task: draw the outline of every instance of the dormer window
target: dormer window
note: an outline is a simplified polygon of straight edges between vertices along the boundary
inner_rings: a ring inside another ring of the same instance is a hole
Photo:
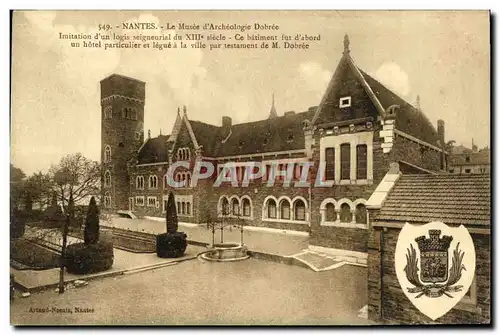
[[[244,144],[244,142],[243,141],[239,141],[239,148],[242,148]]]
[[[466,156],[465,158],[467,163],[471,162],[470,161],[470,156]]]
[[[350,107],[351,105],[351,97],[349,96],[345,97],[340,98],[339,103],[339,107],[342,108]]]
[[[288,142],[290,142],[294,140],[294,136],[293,132],[289,132],[287,139]]]

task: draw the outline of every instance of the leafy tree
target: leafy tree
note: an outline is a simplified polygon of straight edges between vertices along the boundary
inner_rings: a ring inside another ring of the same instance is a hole
[[[86,245],[93,244],[97,243],[99,236],[99,213],[95,198],[92,197],[89,204],[85,223],[84,238],[84,242]]]
[[[170,191],[167,202],[166,215],[166,219],[167,233],[172,234],[172,233],[176,233],[178,229],[178,222],[177,211],[175,203],[175,199],[173,193],[171,192]]]

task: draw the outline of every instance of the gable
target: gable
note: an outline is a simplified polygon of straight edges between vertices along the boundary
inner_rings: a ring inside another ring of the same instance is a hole
[[[377,109],[372,100],[365,90],[365,88],[350,64],[348,58],[344,56],[340,61],[336,69],[321,103],[321,110],[316,117],[315,124],[338,122],[369,117],[375,118],[378,114]],[[350,97],[350,107],[340,107],[340,99],[345,97]]]
[[[186,122],[182,122],[175,143],[173,143],[173,150],[172,152],[173,154],[172,158],[175,162],[177,155],[177,150],[180,148],[189,148],[192,156],[195,152],[195,146],[192,139],[188,128]]]

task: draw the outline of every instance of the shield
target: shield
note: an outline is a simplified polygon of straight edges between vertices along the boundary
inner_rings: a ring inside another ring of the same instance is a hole
[[[402,290],[406,296],[422,313],[435,320],[448,312],[464,297],[473,281],[475,268],[475,251],[472,239],[467,229],[462,225],[458,227],[450,227],[441,222],[432,222],[424,225],[414,225],[406,223],[401,230],[397,241],[395,255],[395,266],[396,274]]]

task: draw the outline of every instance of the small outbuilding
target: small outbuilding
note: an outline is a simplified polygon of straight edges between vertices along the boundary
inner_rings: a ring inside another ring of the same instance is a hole
[[[393,165],[367,203],[370,219],[368,250],[368,315],[371,320],[389,324],[483,324],[491,322],[491,220],[490,178],[489,174],[471,175],[434,174],[402,174],[397,164]],[[425,224],[438,220],[450,226],[459,226],[463,224],[468,230],[473,240],[476,254],[476,263],[475,276],[470,288],[462,300],[451,311],[434,321],[419,311],[405,295],[398,281],[395,268],[395,251],[399,233],[405,223],[418,224]]]

